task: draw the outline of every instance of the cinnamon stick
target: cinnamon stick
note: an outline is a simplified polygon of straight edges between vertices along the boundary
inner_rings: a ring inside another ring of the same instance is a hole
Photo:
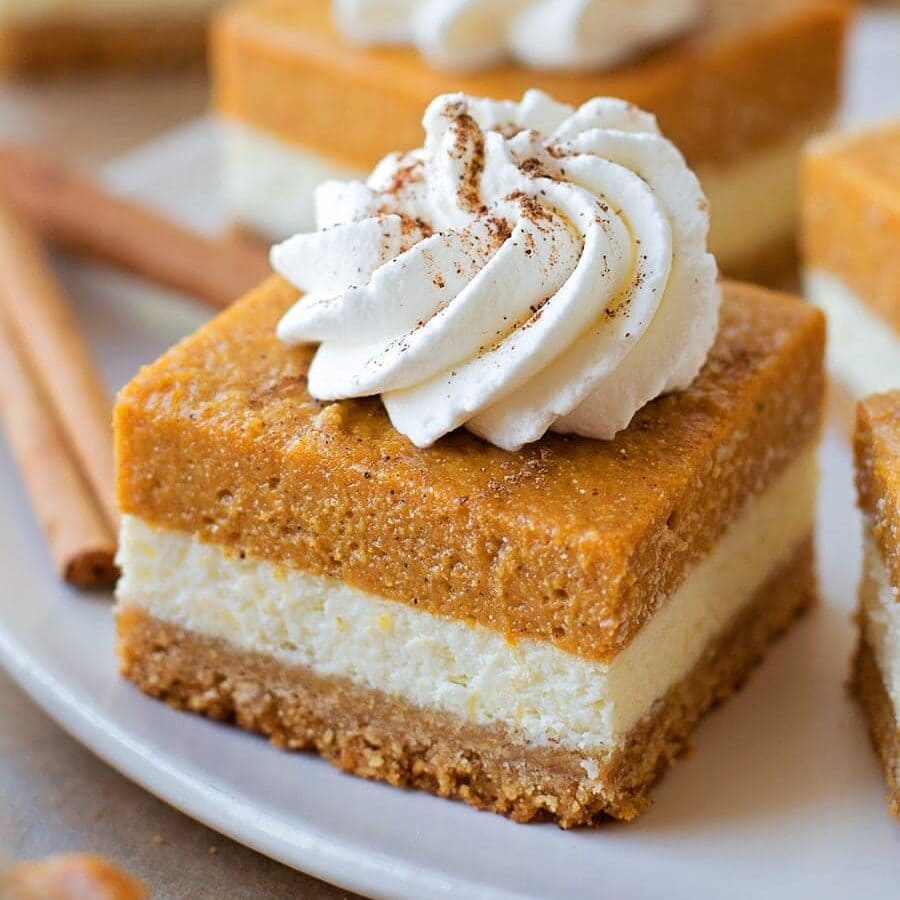
[[[37,389],[24,362],[14,346],[14,340],[6,322],[0,319],[0,414],[10,447],[21,473],[59,575],[69,583],[82,588],[107,587],[115,582],[117,571],[114,561],[115,545],[112,530],[99,511],[43,397]]]
[[[24,357],[39,380],[100,509],[113,533],[117,530],[119,517],[114,494],[114,463],[111,418],[112,414],[111,399],[73,316],[68,300],[53,274],[41,243],[31,228],[0,203],[0,305]]]
[[[203,236],[133,202],[111,194],[86,177],[35,150],[7,145],[0,147],[0,193],[47,238],[63,247],[122,267],[219,308],[226,306],[271,274],[266,249],[244,242]]]

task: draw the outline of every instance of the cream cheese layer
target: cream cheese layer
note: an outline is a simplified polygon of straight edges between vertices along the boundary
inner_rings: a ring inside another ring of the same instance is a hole
[[[864,636],[874,654],[882,675],[883,683],[892,703],[896,719],[900,724],[900,588],[891,583],[887,568],[878,550],[869,525],[864,531],[864,563],[861,593]]]
[[[257,559],[244,559],[182,532],[157,528],[131,515],[124,518],[120,540],[118,601],[121,607],[135,606],[167,622],[326,676],[338,676],[425,707],[437,708],[477,724],[506,726],[532,744],[556,743],[575,750],[598,751],[618,745],[660,697],[687,675],[713,641],[727,629],[770,577],[788,562],[811,533],[817,480],[815,448],[808,448],[763,493],[751,499],[710,553],[693,565],[683,582],[625,649],[609,662],[591,661],[560,650],[550,644],[525,638],[513,643],[494,630],[436,615],[356,589],[344,583]]]
[[[896,388],[900,377],[900,336],[889,323],[878,315],[837,276],[821,269],[809,269],[804,274],[804,295],[825,313],[828,323],[829,339],[827,343],[826,360],[829,371],[856,399]]]

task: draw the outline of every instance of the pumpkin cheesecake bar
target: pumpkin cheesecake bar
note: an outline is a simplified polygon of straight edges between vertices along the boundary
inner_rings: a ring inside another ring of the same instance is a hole
[[[311,349],[286,347],[275,338],[275,324],[298,297],[295,289],[275,278],[141,372],[119,397],[115,415],[122,530],[117,614],[121,668],[141,689],[176,706],[260,732],[282,747],[315,750],[347,772],[425,789],[524,820],[545,815],[568,827],[609,815],[629,820],[646,808],[650,788],[686,744],[700,716],[739,687],[770,644],[815,598],[812,533],[822,387],[823,322],[819,313],[795,299],[727,283],[718,336],[700,376],[690,388],[650,403],[610,442],[555,434],[511,454],[460,430],[423,451],[396,432],[375,399],[319,403],[307,393]]]
[[[900,390],[868,397],[859,404],[855,445],[857,490],[864,523],[864,566],[860,589],[860,636],[854,666],[854,687],[867,715],[873,743],[882,762],[890,790],[889,799],[891,811],[900,819]]]
[[[208,15],[222,0],[75,0],[5,0],[0,5],[0,75],[37,75],[76,69],[116,67],[134,68],[203,60],[206,50]]]
[[[618,36],[611,46],[628,45],[623,29],[637,21],[662,21],[675,7],[703,7],[692,24],[626,58],[587,67],[582,63],[571,70],[539,68],[521,59],[463,72],[441,66],[408,46],[361,46],[335,24],[328,0],[244,0],[229,5],[216,19],[213,32],[214,106],[223,124],[226,198],[234,221],[267,238],[281,239],[313,222],[312,188],[324,179],[357,177],[394,148],[415,145],[421,111],[433,96],[452,90],[499,97],[516,97],[537,86],[573,107],[604,93],[622,97],[656,114],[664,131],[677,144],[699,176],[712,207],[711,249],[728,275],[772,284],[794,268],[799,158],[803,142],[829,124],[837,108],[847,4],[825,0],[760,0],[754,4],[720,0],[699,4],[656,2],[653,16],[640,10],[649,0],[632,1],[626,22],[598,29]],[[381,32],[387,31],[388,10],[407,9],[416,4],[364,2],[336,5],[380,8]],[[482,23],[474,34],[495,34]],[[498,4],[481,4],[498,16]]]
[[[867,395],[900,387],[900,229],[900,121],[872,129],[823,137],[813,142],[805,155],[803,174],[803,219],[802,238],[805,293],[828,317],[831,336],[828,347],[828,368],[835,384],[839,409],[850,430],[855,402]]]
[[[700,716],[739,685],[770,643],[814,598],[811,537],[822,388],[823,317],[803,302],[732,283],[722,289],[708,244],[708,206],[695,176],[650,115],[621,100],[597,97],[575,110],[533,90],[516,103],[453,94],[436,97],[425,112],[423,146],[384,158],[366,182],[328,183],[317,192],[318,227],[272,248],[277,277],[141,373],[121,394],[116,409],[119,497],[122,513],[118,623],[123,673],[155,697],[262,732],[282,746],[314,749],[349,772],[430,790],[524,820],[548,816],[569,827],[607,815],[630,819],[647,807],[650,788],[687,741]]]

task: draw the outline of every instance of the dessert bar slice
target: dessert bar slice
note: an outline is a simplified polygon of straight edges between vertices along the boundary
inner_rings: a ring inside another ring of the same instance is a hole
[[[857,488],[864,521],[864,567],[860,590],[860,637],[854,665],[854,688],[867,714],[872,739],[883,765],[890,791],[889,798],[892,812],[900,819],[900,390],[867,398],[859,405],[855,443]]]
[[[352,178],[370,169],[387,152],[419,144],[421,112],[432,96],[458,90],[474,96],[517,97],[536,86],[574,107],[600,94],[621,97],[657,115],[663,132],[679,147],[700,179],[712,208],[710,247],[726,274],[772,284],[794,267],[799,157],[804,140],[829,125],[837,105],[847,4],[820,0],[761,0],[752,4],[718,0],[706,3],[701,26],[655,50],[601,71],[539,71],[514,62],[484,71],[462,73],[436,69],[411,48],[362,48],[344,38],[333,23],[328,0],[245,0],[230,5],[215,21],[213,39],[215,106],[224,123],[226,193],[234,220],[268,238],[281,238],[312,225],[312,188],[324,178]]]
[[[306,387],[312,347],[287,347],[275,338],[276,324],[297,299],[297,291],[275,277],[140,373],[120,394],[115,414],[119,499],[123,513],[117,615],[121,669],[141,689],[176,706],[260,732],[282,747],[314,750],[347,772],[435,792],[524,821],[544,816],[570,827],[607,815],[630,820],[648,807],[650,789],[686,745],[701,715],[740,686],[774,639],[814,600],[812,530],[823,385],[823,321],[821,313],[793,298],[727,282],[717,341],[693,386],[648,403],[612,441],[550,434],[517,452],[503,451],[460,429],[422,450],[393,429],[378,398],[322,403],[311,398]]]
[[[806,296],[826,312],[829,322],[828,368],[836,384],[839,409],[850,430],[855,402],[867,395],[900,386],[900,167],[900,121],[873,130],[834,135],[813,142],[805,156],[802,246]]]

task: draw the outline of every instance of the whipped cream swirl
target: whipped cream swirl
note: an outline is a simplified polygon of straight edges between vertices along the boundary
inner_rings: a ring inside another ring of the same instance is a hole
[[[497,65],[510,58],[532,67],[550,69],[597,69],[615,65],[645,49],[684,32],[701,20],[703,0],[333,0],[334,19],[346,37],[360,44],[408,44],[416,46],[425,57],[435,65],[456,69],[471,69]]]
[[[532,90],[517,104],[445,94],[431,103],[424,117],[425,147],[384,158],[366,182],[327,182],[316,195],[319,232],[296,235],[271,250],[274,270],[307,293],[282,317],[277,335],[288,344],[319,342],[307,376],[310,393],[320,400],[380,395],[394,426],[421,448],[462,425],[503,449],[516,449],[551,430],[611,439],[651,398],[690,385],[704,362],[717,330],[720,295],[715,261],[707,251],[708,211],[699,183],[676,148],[658,132],[654,117],[621,100],[598,98],[575,110]]]

